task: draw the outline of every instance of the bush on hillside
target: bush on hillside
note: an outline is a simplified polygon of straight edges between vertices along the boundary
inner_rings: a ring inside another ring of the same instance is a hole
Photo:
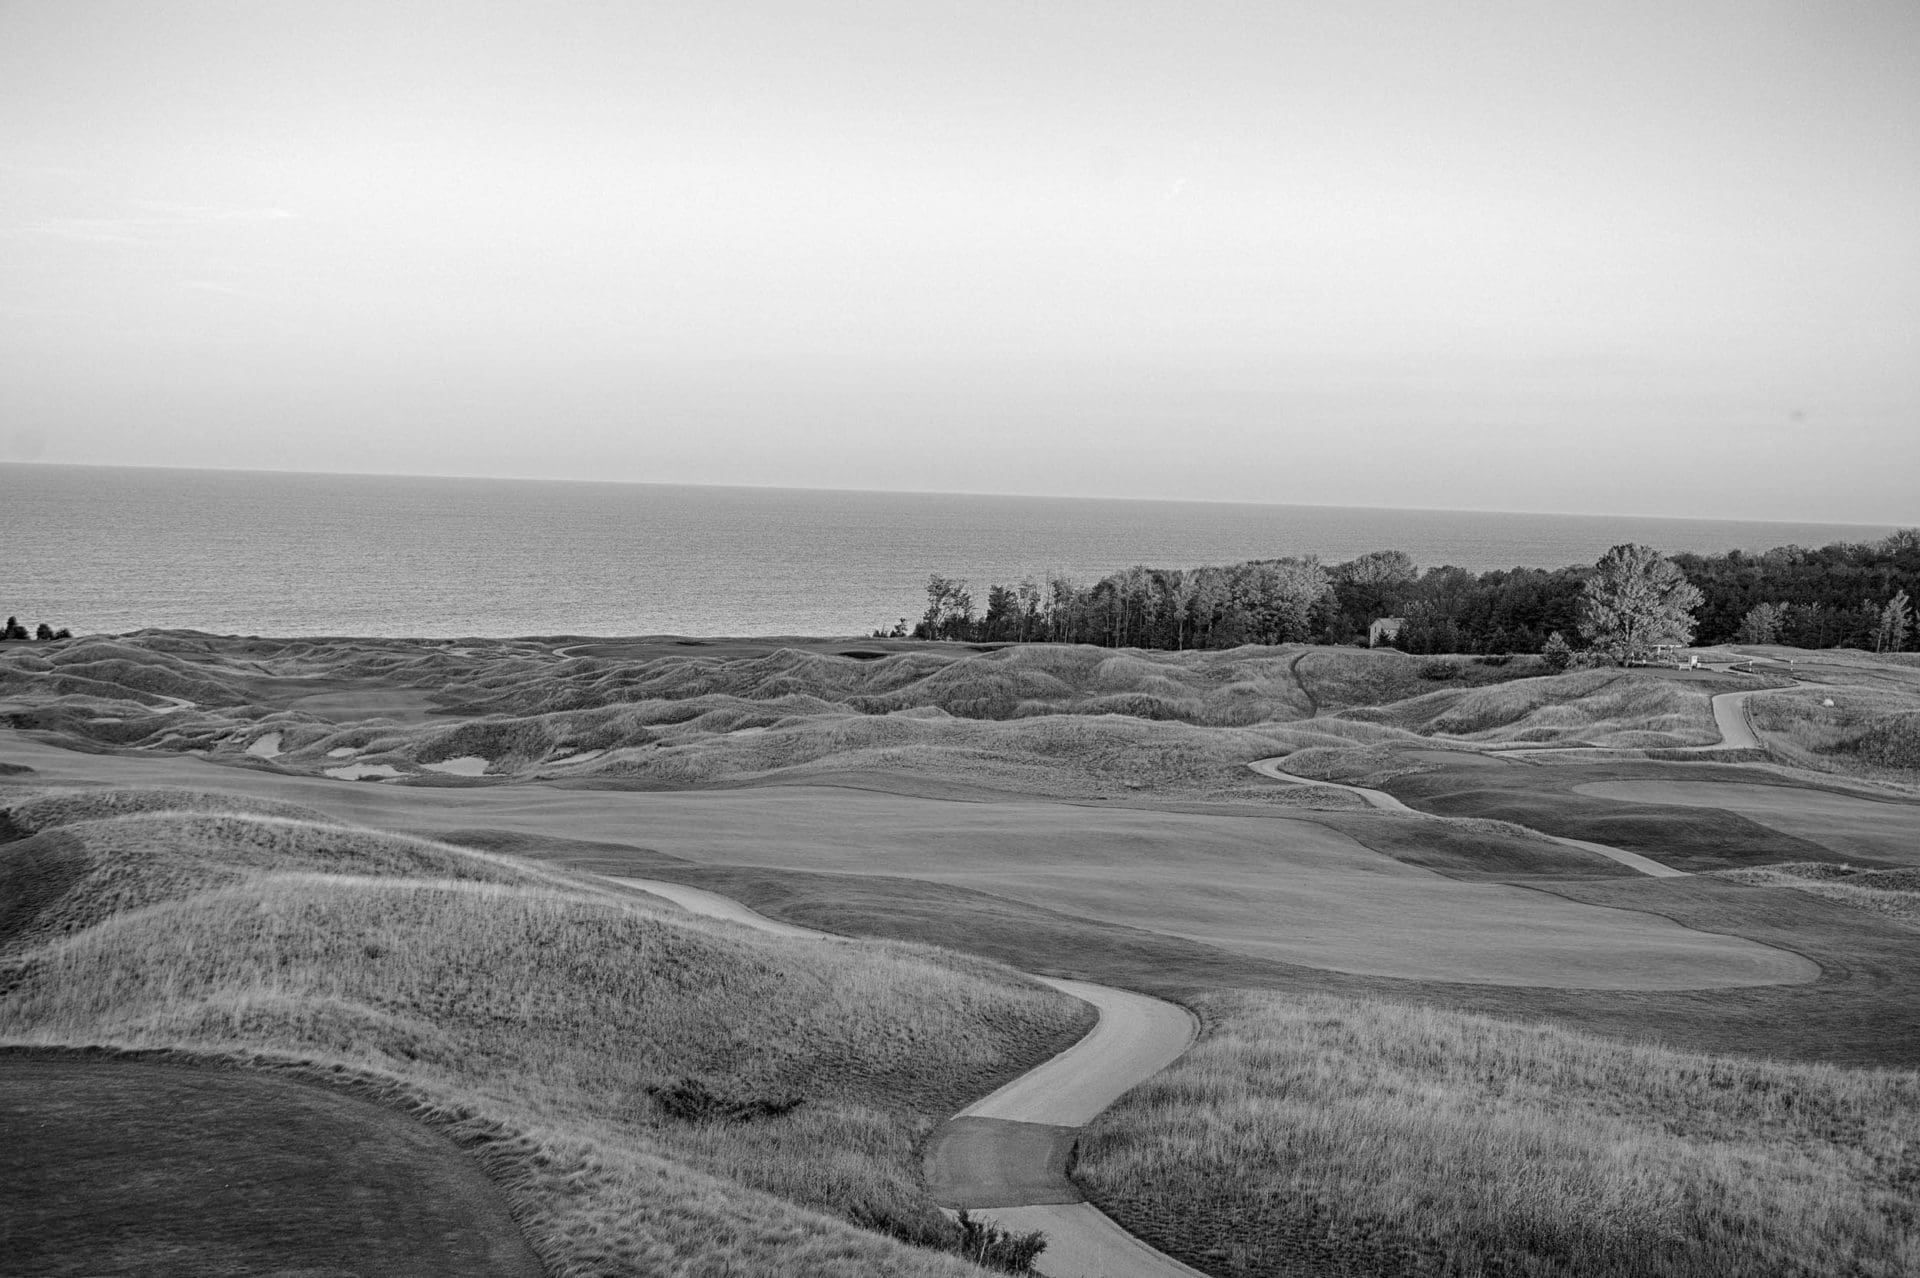
[[[737,1123],[784,1116],[804,1103],[804,1098],[796,1095],[734,1097],[715,1092],[698,1079],[684,1077],[672,1084],[648,1086],[645,1090],[659,1108],[673,1118],[692,1123],[720,1122]]]
[[[956,1250],[965,1258],[984,1266],[1016,1274],[1033,1273],[1033,1263],[1048,1245],[1042,1231],[1016,1234],[983,1220],[975,1220],[964,1210],[959,1213],[960,1240]]]

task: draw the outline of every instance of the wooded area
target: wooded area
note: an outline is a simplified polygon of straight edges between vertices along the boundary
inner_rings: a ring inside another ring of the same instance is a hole
[[[1478,573],[1449,565],[1420,570],[1405,551],[1389,549],[1328,566],[1309,556],[1186,569],[1131,567],[1086,586],[1056,574],[988,587],[982,609],[965,581],[935,575],[929,581],[927,610],[910,632],[913,637],[990,642],[1064,642],[1170,650],[1294,642],[1365,643],[1370,622],[1387,616],[1406,619],[1391,644],[1412,653],[1539,653],[1556,632],[1575,642],[1581,633],[1581,597],[1594,565],[1547,569],[1522,567]],[[1703,598],[1694,611],[1697,644],[1731,641],[1892,651],[1914,646],[1911,599],[1920,595],[1920,527],[1871,542],[1706,555],[1683,553],[1669,557]]]

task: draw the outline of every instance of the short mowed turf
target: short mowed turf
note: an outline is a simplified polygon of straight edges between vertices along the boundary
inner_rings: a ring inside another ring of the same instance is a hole
[[[200,1066],[155,1055],[7,1051],[0,1061],[0,1267],[10,1274],[71,1278],[110,1273],[202,1278],[281,1273],[418,1275],[422,1278],[539,1278],[544,1272],[482,1166],[446,1137],[392,1108],[332,1087],[210,1061]]]

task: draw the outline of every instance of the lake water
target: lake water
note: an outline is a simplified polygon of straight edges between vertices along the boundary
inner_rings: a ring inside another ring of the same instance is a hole
[[[1167,568],[1313,553],[1332,563],[1375,549],[1406,549],[1423,567],[1449,563],[1476,570],[1589,563],[1620,541],[1705,552],[1876,539],[1889,527],[1324,507],[0,464],[0,612],[85,632],[119,632],[155,625],[254,635],[485,636],[536,635],[852,635],[920,613],[930,572],[967,579],[983,604],[987,585],[1058,570],[1085,582],[1138,562]]]

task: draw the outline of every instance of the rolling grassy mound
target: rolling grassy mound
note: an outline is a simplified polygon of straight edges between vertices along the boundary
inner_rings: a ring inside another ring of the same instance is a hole
[[[972,783],[1074,797],[1135,791],[1337,806],[1344,801],[1252,784],[1240,765],[1263,756],[1455,737],[1486,745],[1594,745],[1658,750],[1714,741],[1708,684],[1680,684],[1646,672],[1592,671],[1542,678],[1538,661],[1415,657],[1384,650],[1291,647],[1164,653],[1059,645],[1011,645],[983,652],[951,644],[841,653],[813,645],[782,647],[699,643],[566,645],[537,641],[231,640],[182,632],[145,633],[0,656],[0,690],[24,696],[32,708],[14,719],[84,748],[199,750],[249,766],[433,785],[489,784],[512,777],[597,778],[596,783],[669,788],[859,771],[937,774]],[[432,700],[436,715],[362,719],[314,707],[380,701],[379,688]],[[153,704],[155,689],[192,704]]]
[[[1379,707],[1344,711],[1344,717],[1397,727],[1416,734],[1462,737],[1478,741],[1647,747],[1709,744],[1718,740],[1708,691],[1703,685],[1685,684],[1625,671],[1597,670],[1471,689],[1448,688]]]
[[[36,797],[11,809],[17,839],[0,844],[0,867],[36,906],[6,916],[0,947],[0,1041],[38,1045],[107,1045],[255,1056],[320,1072],[342,1070],[473,1139],[541,1257],[553,1272],[972,1273],[930,1249],[953,1244],[957,1230],[923,1195],[914,1144],[939,1119],[1066,1044],[1086,1027],[1085,1007],[991,964],[902,944],[784,940],[692,918],[650,898],[499,856],[260,811],[166,811],[170,797],[89,795]],[[684,1097],[711,1097],[714,1117],[688,1119]]]
[[[1920,1171],[1920,1077],[1909,1071],[1852,1070],[1700,1055],[1453,1013],[1331,998],[1228,995],[1203,1001],[1211,1031],[1191,1053],[1100,1117],[1082,1140],[1077,1178],[1098,1204],[1155,1244],[1224,1277],[1286,1272],[1619,1278],[1818,1278],[1841,1273],[1886,1278],[1912,1273],[1920,1242],[1912,1188]]]
[[[1824,862],[1790,862],[1755,868],[1719,871],[1722,876],[1749,884],[1795,888],[1838,903],[1870,911],[1904,924],[1920,928],[1920,868],[1868,869]]]
[[[1910,785],[1920,782],[1920,686],[1894,687],[1864,683],[1855,685],[1810,686],[1756,698],[1750,703],[1751,721],[1768,746],[1802,767]]]

